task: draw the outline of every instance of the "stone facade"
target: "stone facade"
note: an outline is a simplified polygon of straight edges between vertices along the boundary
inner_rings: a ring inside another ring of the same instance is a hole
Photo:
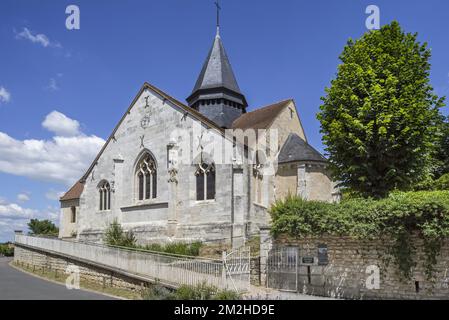
[[[282,146],[283,146],[289,135],[289,134],[293,132],[298,134],[303,140],[307,141],[304,129],[301,123],[299,114],[298,114],[296,106],[292,99],[287,104],[285,108],[281,111],[273,121],[269,128],[277,130],[278,134],[278,152]]]
[[[425,274],[423,241],[415,236],[413,239],[417,254],[417,265],[413,270],[411,279],[405,280],[400,276],[398,268],[391,259],[393,258],[389,253],[389,240],[364,241],[346,237],[335,237],[331,236],[294,240],[283,238],[274,241],[269,237],[268,230],[264,230],[261,235],[261,283],[266,284],[268,258],[272,249],[282,247],[299,247],[299,263],[297,271],[297,291],[303,293],[324,296],[351,299],[449,299],[449,279],[448,275],[449,257],[449,240],[444,241],[443,247],[435,265],[434,281],[429,281]],[[323,245],[327,246],[328,262],[324,265],[318,265],[318,245]],[[379,284],[377,288],[374,284],[373,272],[377,267],[379,271]],[[302,264],[301,259],[306,256],[314,258],[314,262],[309,265]]]
[[[60,238],[73,238],[77,233],[77,223],[79,208],[79,199],[75,199],[67,201],[61,203],[60,224]]]
[[[199,162],[198,155],[192,155],[190,162],[171,165],[177,159],[169,159],[169,149],[176,149],[178,157],[189,157],[193,150],[200,150],[199,138],[204,132],[203,141],[216,140],[224,140],[218,130],[206,130],[198,120],[186,115],[179,107],[167,101],[156,93],[148,89],[140,94],[121,124],[114,133],[114,137],[107,145],[86,179],[80,201],[77,227],[79,238],[100,241],[105,228],[115,219],[127,230],[133,230],[141,243],[175,240],[228,241],[233,238],[244,237],[245,224],[249,218],[245,213],[248,200],[247,193],[248,167],[231,164],[215,164],[216,194],[214,200],[196,201],[196,173]],[[151,154],[155,160],[157,168],[157,198],[149,200],[137,200],[136,163],[144,152]],[[103,181],[107,181],[111,186],[111,205],[109,210],[100,210],[98,186]],[[142,128],[142,122],[145,117],[151,120]],[[235,185],[229,181],[235,181]]]
[[[324,163],[304,162],[290,162],[292,163],[280,164],[278,170],[275,180],[276,191],[275,195],[276,199],[282,199],[289,195],[297,195],[304,199],[308,200],[330,202],[338,202],[340,199],[340,193],[336,185],[332,180],[328,172]]]
[[[150,85],[145,84],[80,183],[68,192],[68,200],[61,200],[61,238],[76,237],[81,240],[101,242],[105,230],[115,219],[127,230],[132,230],[140,243],[179,241],[196,241],[231,244],[235,247],[241,246],[251,236],[258,233],[260,227],[269,225],[270,219],[268,208],[275,201],[284,196],[287,190],[293,190],[301,195],[301,181],[298,177],[298,169],[285,173],[285,166],[280,166],[279,170],[267,175],[258,176],[250,159],[251,153],[245,153],[243,145],[236,143],[221,129],[187,108]],[[266,129],[280,132],[278,143],[284,143],[290,130],[303,137],[304,133],[294,103],[289,101],[281,110]],[[148,200],[139,200],[137,169],[139,162],[146,154],[152,157],[156,171],[156,197]],[[306,199],[330,201],[332,196],[330,187],[332,183],[324,171],[308,169]],[[215,199],[197,201],[196,179],[199,163],[214,163],[215,181]],[[105,183],[109,185],[108,208],[100,204],[100,190]],[[75,189],[82,190],[78,198],[73,198]],[[229,149],[232,153],[232,158],[227,157]]]

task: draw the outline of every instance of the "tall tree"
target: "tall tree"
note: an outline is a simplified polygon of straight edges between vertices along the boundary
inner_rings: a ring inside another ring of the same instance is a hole
[[[437,179],[441,177],[442,175],[449,174],[449,118],[442,117],[439,126],[439,139],[437,145],[437,147],[434,158],[435,160],[434,178]]]
[[[417,34],[404,33],[398,22],[393,22],[379,30],[367,32],[357,41],[349,40],[340,58],[343,63],[339,65],[336,78],[331,82],[331,87],[326,89],[326,96],[322,98],[323,103],[318,118],[334,176],[341,184],[365,196],[384,197],[393,189],[406,189],[431,173],[431,158],[434,151],[440,116],[439,108],[443,106],[444,98],[440,98],[435,95],[429,81],[431,53],[426,43],[422,44],[417,41]]]

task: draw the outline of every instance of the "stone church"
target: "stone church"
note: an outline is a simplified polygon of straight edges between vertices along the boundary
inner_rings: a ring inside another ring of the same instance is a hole
[[[99,242],[109,224],[116,220],[127,230],[132,230],[140,243],[176,241],[198,241],[239,245],[270,223],[269,207],[273,202],[293,193],[309,200],[338,201],[338,192],[326,169],[326,159],[308,143],[295,102],[291,99],[279,102],[247,112],[248,103],[237,82],[218,30],[216,37],[191,94],[184,104],[149,83],[143,85],[95,159],[82,178],[61,197],[60,237]],[[262,154],[258,145],[263,136],[268,147]],[[231,155],[221,157],[224,152]]]

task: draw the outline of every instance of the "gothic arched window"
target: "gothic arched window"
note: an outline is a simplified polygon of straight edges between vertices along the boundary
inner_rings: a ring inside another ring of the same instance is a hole
[[[196,178],[196,187],[197,199],[198,201],[207,200],[211,200],[215,199],[215,168],[213,164],[202,163],[198,165],[197,171],[195,172]]]
[[[111,204],[111,200],[110,196],[111,192],[110,184],[106,181],[102,181],[98,187],[99,191],[99,210],[102,211],[110,210]]]
[[[137,191],[137,199],[142,200],[155,199],[157,196],[157,172],[155,160],[153,158],[149,153],[145,153],[141,160],[139,162],[136,169]]]

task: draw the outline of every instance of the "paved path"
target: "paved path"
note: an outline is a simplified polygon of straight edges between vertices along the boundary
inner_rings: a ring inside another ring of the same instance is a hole
[[[81,290],[69,290],[63,285],[40,279],[15,269],[9,265],[12,259],[8,258],[0,257],[0,300],[112,300],[113,298],[99,294]]]
[[[315,296],[298,293],[281,291],[273,289],[251,286],[251,293],[245,295],[244,298],[250,300],[334,300],[336,299],[325,297]]]

